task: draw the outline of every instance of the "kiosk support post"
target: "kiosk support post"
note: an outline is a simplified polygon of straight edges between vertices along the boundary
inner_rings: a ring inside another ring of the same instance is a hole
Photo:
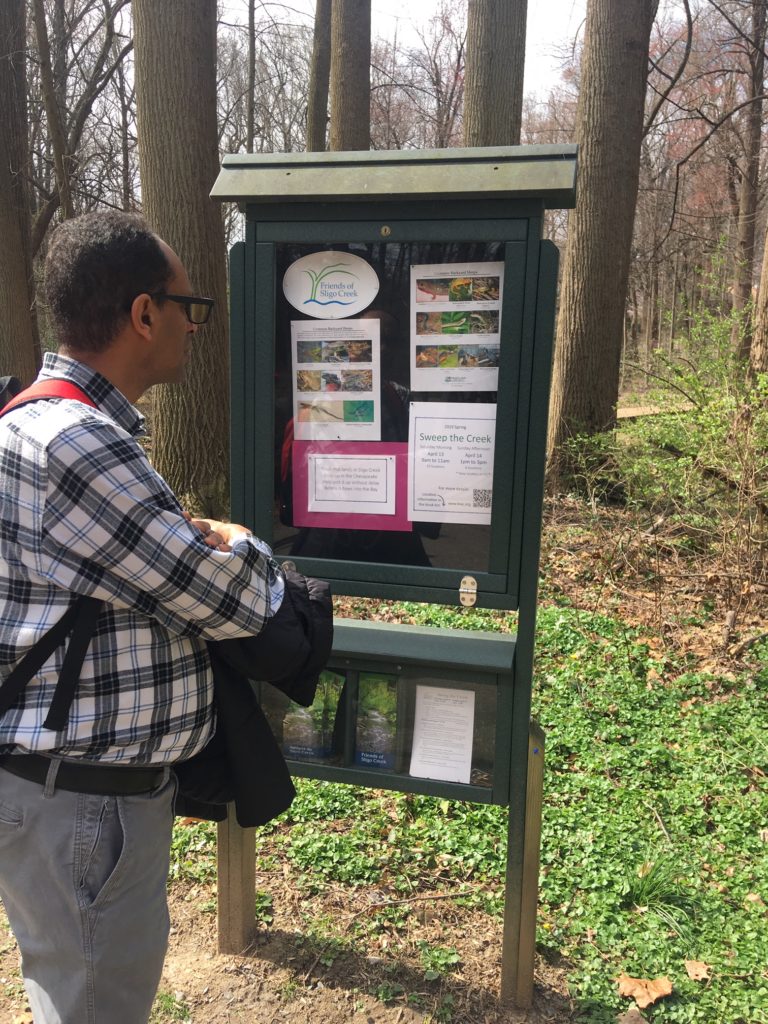
[[[242,954],[252,941],[255,928],[255,828],[242,828],[237,824],[234,814],[234,807],[230,804],[227,818],[218,824],[217,837],[217,910],[218,952],[226,954]]]
[[[524,1010],[532,1005],[533,998],[540,841],[542,813],[544,754],[544,733],[536,722],[531,722],[529,732],[526,795],[522,844],[522,861],[516,864],[509,858],[505,895],[505,916],[502,955],[501,1000]],[[511,833],[517,824],[510,815],[509,827]],[[514,844],[510,835],[510,847]]]

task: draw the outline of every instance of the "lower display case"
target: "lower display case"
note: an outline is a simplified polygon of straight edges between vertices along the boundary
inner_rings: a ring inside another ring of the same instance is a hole
[[[267,683],[260,684],[261,704],[293,775],[505,805],[509,798],[510,728],[513,698],[515,637],[508,635],[337,619],[333,653],[327,669],[321,675],[314,703],[303,709]]]

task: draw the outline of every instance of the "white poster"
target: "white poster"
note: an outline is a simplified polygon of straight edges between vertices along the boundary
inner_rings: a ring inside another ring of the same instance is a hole
[[[394,455],[372,455],[312,453],[308,457],[308,512],[322,512],[395,515],[395,481],[396,460]]]
[[[504,262],[478,262],[465,264],[430,264],[411,266],[410,298],[411,386],[412,391],[496,391],[498,387],[498,371],[500,352],[500,325],[504,272]]]
[[[408,471],[408,518],[415,521],[490,524],[491,516],[496,419],[496,405],[492,403],[439,403],[415,402],[410,404]]]
[[[354,319],[338,321],[291,321],[294,422],[294,435],[297,440],[333,440],[378,441],[381,436],[380,377],[380,322],[376,319]]]
[[[441,687],[417,685],[414,727],[410,772],[412,776],[466,784],[470,783],[473,743],[475,692]]]

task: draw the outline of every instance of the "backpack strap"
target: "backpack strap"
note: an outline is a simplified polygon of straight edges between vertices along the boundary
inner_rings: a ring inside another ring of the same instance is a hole
[[[98,408],[97,404],[78,386],[67,380],[53,378],[38,381],[22,391],[10,400],[0,411],[0,417],[18,406],[32,402],[52,398],[61,398],[75,400],[94,408]]]
[[[43,724],[46,729],[61,731],[66,727],[69,712],[87,649],[94,634],[97,618],[104,604],[103,600],[81,595],[72,604],[59,621],[50,628],[26,654],[0,686],[0,715],[10,709],[31,679],[71,632],[70,638],[47,716]],[[99,407],[81,388],[67,380],[55,378],[36,382],[18,394],[0,410],[0,418],[14,408],[32,402],[53,398],[73,399],[94,408]]]

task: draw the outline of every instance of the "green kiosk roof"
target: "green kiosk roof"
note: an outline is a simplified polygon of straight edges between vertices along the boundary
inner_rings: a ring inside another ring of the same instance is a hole
[[[226,156],[210,196],[215,199],[250,204],[329,201],[338,202],[372,200],[491,198],[506,199],[539,198],[547,208],[572,208],[575,203],[577,145],[542,145],[531,146],[432,150],[375,151],[272,154],[239,154]]]

